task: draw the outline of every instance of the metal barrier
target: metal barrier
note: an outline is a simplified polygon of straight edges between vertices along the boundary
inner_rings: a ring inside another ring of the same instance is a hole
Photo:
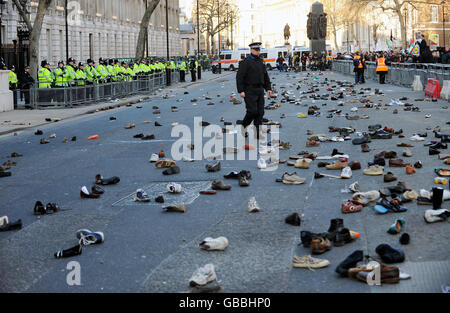
[[[97,83],[80,86],[47,88],[34,88],[23,90],[15,90],[17,97],[17,109],[29,109],[62,108],[90,105],[140,94],[148,94],[166,86],[166,73],[162,72],[143,76],[136,76],[134,80],[128,81]],[[179,71],[171,71],[171,83],[179,83]]]
[[[392,63],[389,67],[389,71],[386,77],[386,82],[391,84],[400,86],[411,87],[414,80],[414,76],[420,76],[423,85],[426,86],[429,77],[439,80],[442,87],[444,80],[450,80],[450,65],[440,64],[409,63]],[[353,62],[350,60],[333,60],[333,71],[334,71],[349,75],[353,75]],[[365,79],[378,80],[378,75],[376,72],[376,62],[366,61]]]

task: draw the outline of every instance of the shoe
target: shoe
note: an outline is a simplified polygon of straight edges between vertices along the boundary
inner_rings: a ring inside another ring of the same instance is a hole
[[[308,141],[306,144],[307,147],[316,147],[320,145],[320,142],[318,141]]]
[[[182,192],[182,186],[180,184],[174,183],[169,183],[166,187],[166,189],[169,193],[178,194]]]
[[[215,162],[217,163],[209,164],[208,164],[205,166],[207,171],[210,172],[217,172],[221,170],[221,163],[219,162]]]
[[[284,173],[282,178],[282,182],[285,184],[296,185],[303,184],[307,181],[305,180],[307,179],[299,177],[295,171],[293,174]]]
[[[385,176],[384,174],[384,182],[388,183],[391,182],[396,181],[397,179],[397,178],[392,172],[388,172]]]
[[[429,155],[436,155],[440,154],[440,151],[432,148],[429,148]]]
[[[440,210],[443,200],[444,189],[442,188],[433,188],[432,191],[432,199],[433,210]]]
[[[369,168],[364,170],[363,173],[364,175],[373,176],[378,176],[383,175],[383,167],[378,165],[371,165],[373,166],[369,166]]]
[[[361,145],[366,144],[370,142],[371,142],[370,137],[368,135],[364,135],[363,137],[353,139],[352,142],[353,145]]]
[[[399,242],[403,245],[408,245],[410,241],[410,235],[406,233],[405,233],[403,234],[402,234],[399,240]]]
[[[97,174],[95,178],[95,183],[99,185],[114,185],[119,183],[120,182],[120,178],[116,176],[110,178],[104,179],[101,174]]]
[[[150,159],[149,162],[151,163],[155,163],[159,161],[159,157],[158,154],[152,154]]]
[[[38,135],[43,135],[43,131],[42,130],[38,130],[33,134]]]
[[[132,138],[140,139],[138,138],[142,138],[145,136],[143,135],[145,134],[141,133],[136,135]]]
[[[381,264],[380,267],[380,283],[383,284],[388,284],[399,283],[400,279],[400,272],[399,268],[395,267],[390,267],[383,264]],[[370,270],[372,271],[366,270],[360,271],[356,274],[356,278],[361,281],[366,282],[370,279],[369,276],[374,269]]]
[[[396,159],[392,160],[393,159],[389,160],[389,166],[392,167],[405,167],[411,164],[408,163],[403,163],[405,162],[401,159]]]
[[[414,165],[415,168],[418,169],[422,168],[423,166],[422,162],[421,161],[417,161]]]
[[[411,175],[411,174],[415,174],[416,172],[415,168],[413,166],[409,165],[407,165],[406,168],[406,174]]]
[[[364,205],[358,205],[351,201],[349,201],[345,204],[342,204],[341,206],[341,210],[343,214],[359,212],[362,210],[363,206]]]
[[[350,179],[352,176],[352,169],[350,167],[346,167],[342,170],[341,177],[343,179]]]
[[[251,213],[255,213],[260,212],[261,209],[256,201],[255,197],[251,197],[249,200],[248,205],[248,212]]]
[[[105,191],[100,187],[96,185],[93,185],[91,188],[91,192],[92,194],[96,194],[100,195],[104,194]]]
[[[361,149],[363,153],[366,153],[371,151],[371,149],[370,149],[368,144],[367,143],[363,143],[361,146]]]
[[[185,205],[183,202],[182,204],[178,205],[174,205],[164,206],[163,208],[166,212],[170,212],[185,213],[186,210]]]
[[[387,244],[380,244],[376,249],[376,253],[380,256],[383,261],[384,262],[389,264],[394,263],[400,263],[404,261],[405,257],[404,253],[402,250],[393,248],[393,247]]]
[[[393,225],[389,228],[387,232],[390,234],[396,234],[400,233],[402,229],[403,229],[405,224],[405,220],[402,218],[398,219],[397,219]]]
[[[141,138],[141,140],[146,141],[150,140],[154,140],[155,139],[155,135],[153,133],[152,135],[148,135]]]
[[[211,282],[215,281],[217,277],[216,276],[215,269],[213,264],[208,264],[203,267],[200,268],[195,271],[189,281],[189,285],[192,287],[200,286],[204,286]]]
[[[330,226],[326,234],[326,236],[329,240],[334,241],[337,233],[343,229],[344,229],[344,221],[345,220],[336,218],[337,219],[334,219],[330,220]]]
[[[445,169],[437,168],[439,169],[435,169],[435,173],[440,177],[450,177],[450,169]]]
[[[298,159],[295,163],[294,167],[296,168],[303,169],[309,169],[310,165],[309,166],[310,162],[309,162],[305,159]]]
[[[140,189],[139,188],[136,192],[135,202],[150,202],[151,200],[148,195],[144,190]]]
[[[302,258],[295,256],[293,258],[293,267],[296,268],[300,268],[317,269],[327,267],[330,263],[330,261],[323,259],[314,258],[309,255],[308,255],[301,257]]]
[[[361,164],[360,162],[356,162],[352,161],[354,162],[350,162],[349,166],[351,169],[352,170],[360,170],[361,168]]]
[[[247,177],[243,175],[239,175],[239,186],[243,187],[247,187],[249,186],[249,182],[247,178],[245,178]]]
[[[157,167],[155,168],[169,168],[175,166],[176,166],[176,162],[170,159],[164,159],[156,162],[155,166]]]
[[[406,157],[410,157],[412,156],[412,152],[408,149],[405,149],[402,154],[402,155]]]
[[[409,138],[411,139],[409,140],[418,142],[421,141],[425,141],[425,138],[422,137],[418,135],[415,135]]]
[[[38,201],[35,203],[34,210],[34,215],[45,215],[47,213],[46,209],[43,204],[42,202]]]
[[[1,217],[0,218],[0,227],[8,224],[9,222],[8,218],[7,216],[3,216]]]
[[[17,230],[21,229],[22,227],[22,220],[20,219],[15,222],[8,223],[1,226],[0,227],[0,232],[6,231]],[[3,222],[7,221],[9,219],[6,217]]]
[[[311,250],[314,255],[322,254],[331,249],[331,244],[329,240],[325,237],[323,237],[313,236],[311,243]]]
[[[156,121],[155,124],[155,126],[159,127],[162,126],[159,122]]]
[[[75,256],[83,254],[82,253],[82,246],[83,245],[79,244],[74,247],[66,250],[62,250],[58,251],[54,254],[54,257],[58,259],[61,258],[66,258]]]
[[[342,277],[349,277],[349,270],[356,267],[357,263],[362,261],[364,257],[363,252],[362,250],[359,250],[355,251],[350,255],[336,267],[335,271]]]
[[[41,139],[40,142],[40,144],[46,144],[50,143],[50,141],[46,139]]]
[[[408,190],[403,193],[403,197],[405,201],[406,199],[405,203],[406,202],[414,200],[417,200],[418,196],[418,193],[416,191],[412,190]]]
[[[180,168],[178,166],[174,166],[169,168],[164,171],[163,170],[163,175],[172,175],[179,174],[180,172]]]
[[[439,210],[427,210],[424,215],[424,218],[427,223],[432,223],[439,222],[447,220],[448,217],[450,217],[450,211],[446,209],[443,209]]]
[[[340,247],[338,246],[343,246],[347,243],[349,243],[353,241],[353,239],[348,228],[344,228],[343,229],[336,233],[336,236],[334,242],[333,240],[334,246]]]
[[[230,185],[225,184],[221,181],[218,181],[214,180],[211,185],[212,189],[215,190],[231,190],[232,186]]]
[[[76,142],[77,141],[77,137],[75,136],[71,138],[72,143],[73,142]]]
[[[76,232],[76,236],[79,240],[80,245],[84,245],[85,246],[93,244],[99,244],[104,242],[104,236],[103,232],[91,232],[90,230],[86,229],[81,229]]]
[[[159,197],[155,198],[155,202],[160,203],[164,203],[165,201],[163,196],[157,196]]]
[[[340,170],[348,166],[348,164],[349,163],[345,162],[336,161],[334,164],[326,166],[326,169],[331,170]]]
[[[262,158],[260,158],[257,163],[257,167],[260,169],[265,169],[267,168],[267,164],[265,160]]]
[[[203,240],[199,245],[199,246],[202,250],[213,251],[223,251],[228,247],[229,243],[227,238],[225,237],[220,237],[215,239],[208,237]]]
[[[295,226],[301,226],[301,218],[298,213],[294,213],[285,218],[285,222],[288,224]]]
[[[80,191],[80,196],[81,198],[92,199],[96,199],[100,198],[100,194],[96,194],[90,193],[89,192],[86,186],[83,186]]]
[[[124,127],[126,129],[131,129],[136,127],[136,125],[134,124],[130,124]]]

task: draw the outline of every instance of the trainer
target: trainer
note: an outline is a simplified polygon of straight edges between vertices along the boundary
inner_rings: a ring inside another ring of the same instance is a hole
[[[272,95],[270,79],[263,60],[260,57],[261,42],[256,42],[249,45],[251,54],[246,58],[240,62],[236,80],[237,80],[237,90],[241,97],[244,98],[246,105],[246,115],[243,121],[243,131],[247,137],[247,133],[244,130],[253,122],[256,128],[256,137],[259,141],[260,135],[260,125],[262,125],[264,114],[264,90],[268,92],[270,98]]]

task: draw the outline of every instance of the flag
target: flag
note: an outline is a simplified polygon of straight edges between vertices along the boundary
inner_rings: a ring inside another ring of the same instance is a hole
[[[392,47],[391,41],[388,39],[386,39],[386,44],[389,49],[393,48]]]
[[[392,30],[391,28],[390,35],[390,41],[393,42],[393,38],[394,40]]]

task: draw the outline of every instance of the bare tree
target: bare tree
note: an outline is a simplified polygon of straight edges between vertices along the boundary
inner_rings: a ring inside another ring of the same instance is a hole
[[[339,45],[337,41],[337,35],[338,31],[342,29],[345,25],[346,21],[346,13],[348,6],[349,0],[338,1],[332,0],[323,0],[322,2],[324,6],[324,10],[327,14],[328,20],[328,25],[329,31],[333,37],[334,43],[336,50],[339,50]]]
[[[202,33],[206,33],[207,52],[208,51],[212,53],[212,47],[215,43],[214,38],[218,33],[224,30],[231,25],[231,21],[235,24],[238,19],[238,7],[230,3],[227,7],[228,0],[199,0],[199,7],[200,31]],[[194,6],[193,16],[197,16],[197,6]],[[195,25],[197,22],[195,18]]]
[[[27,14],[27,6],[29,5],[28,0],[13,0],[13,2],[17,8],[20,15],[24,21],[27,27],[30,32],[30,40],[29,50],[30,62],[30,67],[32,77],[36,77],[39,65],[38,61],[39,55],[39,46],[42,27],[43,21],[47,10],[50,6],[54,0],[39,0],[39,2],[36,15],[34,20],[34,24],[32,26],[30,19]]]
[[[136,59],[139,59],[144,57],[145,47],[145,42],[147,35],[149,23],[152,15],[154,11],[158,5],[160,1],[161,0],[151,0],[147,8],[141,21],[139,34],[137,42],[136,51]]]

